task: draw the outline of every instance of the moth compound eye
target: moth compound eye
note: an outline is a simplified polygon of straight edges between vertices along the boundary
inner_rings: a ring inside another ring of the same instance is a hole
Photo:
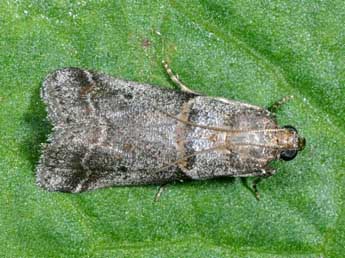
[[[282,127],[285,128],[291,131],[294,131],[297,135],[298,132],[296,128],[290,125],[286,125]]]
[[[286,149],[288,150],[283,150],[280,155],[280,159],[287,161],[289,161],[295,158],[297,154],[298,150],[294,149],[290,149],[292,150]],[[296,128],[290,125],[285,125],[283,128],[287,129],[292,132],[296,132],[295,133],[297,136],[298,132]]]
[[[295,158],[297,154],[298,151],[296,150],[285,150],[281,152],[280,157],[282,160],[289,161]]]

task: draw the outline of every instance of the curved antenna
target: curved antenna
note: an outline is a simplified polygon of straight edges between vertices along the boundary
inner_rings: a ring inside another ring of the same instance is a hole
[[[167,116],[168,116],[176,120],[191,126],[217,131],[224,132],[234,133],[251,132],[273,132],[286,131],[286,129],[285,128],[267,129],[230,129],[219,127],[211,126],[201,125],[191,122],[181,119],[175,116],[161,110],[159,111],[161,112]]]

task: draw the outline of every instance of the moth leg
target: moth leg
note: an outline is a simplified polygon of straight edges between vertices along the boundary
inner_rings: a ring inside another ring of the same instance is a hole
[[[295,97],[292,95],[288,95],[290,96],[286,96],[279,100],[275,102],[269,107],[268,108],[269,111],[273,113],[275,113],[285,104],[289,101],[293,99]]]
[[[258,201],[260,200],[260,196],[259,192],[257,188],[257,186],[262,179],[262,177],[257,177],[253,182],[252,186],[255,196],[255,197],[257,200]]]
[[[252,185],[253,191],[255,195],[255,197],[258,201],[260,200],[260,196],[257,186],[262,180],[262,179],[267,178],[271,176],[275,173],[274,169],[270,169],[272,170],[265,170],[265,174],[262,174],[264,175],[258,177],[254,180]]]
[[[254,192],[253,188],[248,185],[248,181],[247,179],[249,178],[245,177],[240,177],[241,182],[243,186],[249,190],[254,196],[255,194],[255,190]]]
[[[166,186],[169,184],[167,183],[160,185],[154,197],[154,202],[158,202],[160,199],[161,194],[163,193],[166,188]]]
[[[201,94],[194,91],[190,89],[185,85],[181,82],[177,74],[175,75],[169,66],[167,62],[163,60],[162,62],[163,66],[165,69],[170,78],[183,92],[190,93],[196,95],[201,95]]]

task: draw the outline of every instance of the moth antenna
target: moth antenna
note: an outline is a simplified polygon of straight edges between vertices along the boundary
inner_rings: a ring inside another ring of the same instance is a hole
[[[249,146],[262,147],[276,149],[285,149],[285,148],[278,145],[266,144],[260,144],[244,143],[234,143],[231,145],[242,146]]]
[[[231,143],[224,145],[224,148],[229,149],[230,149],[231,146],[248,146],[261,147],[265,148],[280,149],[285,149],[285,148],[278,145],[268,144],[263,144],[245,143]],[[199,139],[208,140],[208,138],[199,138],[195,137],[191,138],[187,141],[185,137],[179,137],[181,138],[177,138],[176,141],[182,141],[185,143],[191,142],[195,139],[201,140]],[[291,150],[293,150],[292,148]]]
[[[162,60],[162,62],[163,66],[171,80],[172,81],[184,92],[189,93],[196,95],[200,95],[200,94],[190,89],[184,84],[183,84],[179,78],[178,74],[175,75],[172,70],[169,66],[167,62],[164,60]]]
[[[162,113],[176,120],[191,126],[207,129],[216,131],[234,133],[253,132],[274,132],[285,131],[287,130],[283,128],[269,129],[243,129],[239,130],[233,129],[228,129],[220,127],[211,126],[201,125],[181,119],[164,111],[160,110]]]

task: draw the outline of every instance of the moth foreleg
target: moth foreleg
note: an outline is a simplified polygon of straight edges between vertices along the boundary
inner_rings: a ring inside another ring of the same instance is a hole
[[[162,62],[163,66],[165,69],[170,78],[183,92],[190,93],[196,95],[201,95],[201,94],[194,91],[190,89],[184,84],[181,82],[177,74],[175,75],[169,66],[167,62],[163,60]]]
[[[275,102],[269,107],[268,108],[269,111],[273,113],[275,113],[285,104],[289,101],[293,99],[295,97],[292,95],[288,95],[290,96],[286,96],[279,100]]]
[[[257,200],[259,201],[260,200],[260,196],[257,186],[262,180],[262,179],[267,178],[271,176],[276,172],[272,169],[273,170],[265,170],[263,175],[259,176],[256,178],[254,180],[252,185],[253,191]]]
[[[160,185],[154,197],[154,202],[158,202],[160,199],[161,194],[163,193],[166,188],[166,186],[169,184],[167,183]]]

